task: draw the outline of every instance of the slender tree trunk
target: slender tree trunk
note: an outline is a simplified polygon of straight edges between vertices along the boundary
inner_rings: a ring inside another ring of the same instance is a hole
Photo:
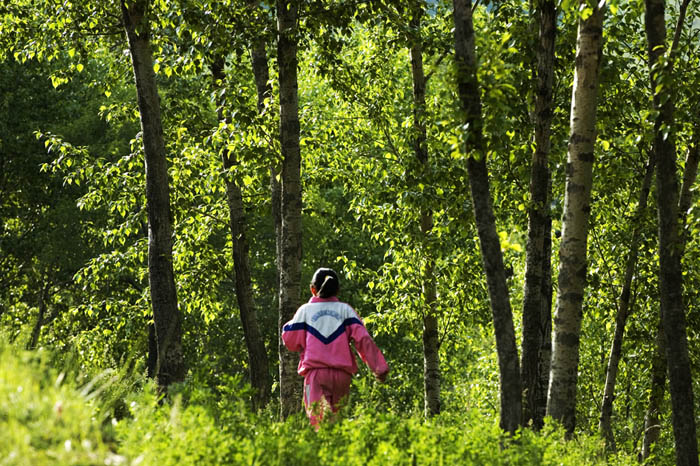
[[[559,288],[554,325],[554,343],[547,408],[547,414],[562,423],[569,433],[573,432],[575,425],[576,397],[583,295],[585,286],[587,263],[587,246],[594,153],[598,79],[602,46],[602,31],[603,11],[596,7],[588,18],[579,20],[573,91],[571,109],[566,188],[562,234],[560,249]]]
[[[646,460],[651,453],[652,446],[658,441],[661,432],[660,419],[660,409],[664,398],[665,390],[667,366],[665,344],[665,338],[661,322],[659,322],[656,334],[655,344],[655,349],[652,362],[651,373],[651,382],[650,397],[644,421],[644,431],[641,455],[641,460]]]
[[[233,247],[232,256],[234,266],[236,295],[248,354],[248,366],[251,385],[255,391],[252,401],[255,409],[265,406],[270,399],[271,385],[268,357],[263,339],[260,331],[253,294],[249,257],[249,245],[246,233],[247,225],[241,187],[234,173],[237,162],[235,154],[225,149],[221,157],[226,174],[224,175],[230,219],[230,227]],[[224,57],[216,57],[212,67],[212,74],[215,87],[224,87]],[[218,116],[220,121],[225,118],[220,108]]]
[[[122,15],[127,35],[135,79],[145,156],[147,213],[149,230],[148,253],[149,282],[158,349],[155,373],[159,387],[166,387],[172,383],[184,380],[186,372],[182,346],[182,315],[178,307],[173,268],[172,243],[172,216],[170,208],[168,171],[159,100],[150,43],[149,4],[149,0],[121,0]]]
[[[148,349],[146,365],[147,371],[147,376],[150,378],[155,378],[156,376],[158,356],[158,346],[155,327],[155,324],[151,322],[148,325]]]
[[[255,40],[251,47],[251,60],[256,86],[258,111],[262,112],[265,107],[265,100],[272,97],[272,87],[269,81],[269,68],[266,47],[264,41],[260,40]],[[275,260],[277,272],[277,282],[279,287],[280,281],[280,266],[279,259],[281,256],[281,227],[282,223],[281,212],[281,169],[278,162],[274,160],[270,167],[271,215],[272,213],[275,236],[275,248],[276,246]]]
[[[659,419],[660,407],[664,397],[667,368],[663,328],[659,325],[656,338],[656,347],[651,372],[651,384],[649,404],[646,411],[641,456],[643,460],[647,459],[651,452],[652,445],[656,443],[660,435],[660,424]],[[679,202],[679,209],[680,225],[683,232],[681,239],[681,257],[683,254],[687,243],[686,216],[692,202],[692,193],[691,189],[696,180],[698,168],[698,141],[700,134],[697,125],[694,130],[694,139],[687,153]]]
[[[282,325],[292,318],[300,303],[301,266],[302,250],[301,188],[300,126],[298,110],[297,55],[297,36],[298,31],[297,18],[298,2],[294,0],[277,0],[279,82],[280,96],[280,132],[282,159],[281,190],[281,229],[280,270],[279,317],[280,386],[281,418],[300,410],[302,383],[297,373],[298,355],[286,349],[281,339]]]
[[[39,302],[39,306],[37,320],[32,330],[30,340],[27,345],[27,349],[32,350],[36,348],[41,332],[42,328],[46,309],[46,305],[43,299],[43,296],[41,296]]]
[[[551,261],[552,244],[551,239],[551,230],[552,220],[550,215],[545,225],[544,254],[545,260],[543,264],[543,271],[541,307],[541,319],[540,317],[542,339],[539,353],[538,374],[538,386],[536,390],[535,407],[533,411],[533,425],[536,428],[543,426],[546,412],[548,390],[551,365],[552,345],[552,284]],[[551,193],[551,177],[549,192]]]
[[[428,258],[423,274],[423,291],[425,310],[423,316],[423,341],[424,363],[424,413],[427,418],[440,413],[441,409],[440,388],[441,383],[439,349],[439,342],[438,319],[436,313],[436,290],[434,272],[434,262],[432,258]],[[432,224],[432,217],[422,217],[422,225]]]
[[[262,113],[266,104],[266,99],[272,98],[272,86],[269,80],[269,67],[266,46],[263,40],[258,39],[254,41],[251,47],[251,60],[256,86],[258,111]],[[274,161],[270,169],[271,207],[271,212],[273,217],[275,237],[275,259],[277,274],[277,284],[280,285],[280,277],[279,258],[281,254],[281,186],[277,178],[281,170],[272,168],[278,164]]]
[[[624,275],[622,291],[620,295],[615,321],[615,329],[606,371],[606,379],[600,415],[599,429],[606,442],[606,447],[612,450],[616,448],[611,422],[616,381],[620,362],[625,328],[627,320],[631,312],[630,305],[631,285],[637,261],[639,243],[642,230],[641,226],[647,204],[648,197],[652,182],[655,165],[653,154],[648,163],[640,192],[637,209],[633,218],[633,231],[629,254],[627,258]]]
[[[47,308],[47,303],[49,296],[50,285],[47,281],[40,291],[39,296],[37,320],[33,328],[29,342],[27,345],[27,349],[32,350],[36,348],[40,337],[42,328],[46,321],[45,317]]]
[[[480,243],[482,261],[486,276],[495,334],[499,362],[501,410],[500,427],[511,434],[521,425],[522,409],[522,398],[519,361],[502,253],[493,213],[482,128],[483,124],[476,69],[477,63],[476,59],[471,0],[454,0],[455,44],[458,89],[466,124],[468,128],[466,137],[467,167],[473,207]]]
[[[265,99],[270,98],[272,94],[272,87],[269,81],[269,71],[266,47],[264,41],[255,41],[251,47],[251,59],[253,72],[256,85],[258,111],[263,111],[265,104]]]
[[[657,180],[657,191],[660,269],[659,274],[661,315],[666,341],[666,351],[672,407],[672,422],[675,440],[677,465],[698,465],[698,456],[691,371],[687,345],[686,323],[682,289],[683,278],[681,262],[681,249],[679,218],[679,192],[676,171],[676,148],[672,129],[674,125],[674,102],[667,85],[658,93],[655,87],[672,73],[672,66],[664,66],[661,62],[666,50],[665,0],[645,0],[645,26],[648,42],[651,88],[654,93],[654,107],[658,114],[655,124],[654,150],[656,154],[658,167]]]
[[[688,150],[685,162],[685,166],[679,200],[679,213],[681,233],[681,243],[682,247],[681,256],[683,255],[687,241],[688,233],[686,229],[686,220],[687,214],[691,206],[692,202],[693,193],[691,189],[693,186],[697,177],[700,154],[700,125],[695,124],[693,140]]]
[[[641,455],[642,459],[646,459],[650,454],[652,445],[657,441],[660,434],[659,415],[659,409],[665,393],[665,378],[667,369],[663,329],[660,324],[656,340],[657,345],[652,366],[652,374],[651,392],[648,409],[645,418],[645,425],[643,443]],[[687,242],[686,217],[692,201],[692,194],[691,189],[697,176],[698,164],[698,152],[700,141],[700,129],[696,123],[694,127],[693,139],[686,158],[685,167],[679,200],[679,219],[681,231],[681,241],[680,255],[683,256]],[[678,18],[670,52],[672,60],[675,60],[681,33],[683,27],[689,0],[684,0],[680,5]]]
[[[227,179],[226,184],[227,197],[230,214],[230,226],[233,239],[233,256],[236,286],[236,292],[248,355],[250,380],[255,392],[253,401],[256,408],[264,407],[270,399],[271,385],[268,358],[258,322],[257,313],[253,297],[249,258],[249,247],[245,231],[246,225],[245,213],[240,186],[232,179]],[[224,169],[229,171],[236,165],[235,156],[230,153],[224,153],[223,158]]]
[[[269,81],[269,68],[266,48],[264,41],[258,40],[251,45],[251,58],[257,93],[257,101],[258,111],[262,112],[265,107],[265,100],[272,97],[272,87]],[[282,222],[281,213],[281,169],[278,162],[274,160],[270,167],[271,215],[272,213],[275,235],[277,279],[278,286],[280,282],[280,266],[279,259],[281,256],[281,226]]]
[[[423,321],[424,386],[424,411],[426,418],[440,413],[441,406],[440,399],[440,372],[438,319],[436,313],[437,304],[434,265],[431,249],[428,244],[430,233],[433,227],[433,214],[430,208],[423,206],[421,210],[420,227],[425,246],[425,264],[422,274],[422,286],[424,302]],[[410,50],[413,85],[414,150],[419,166],[419,171],[424,175],[430,172],[425,117],[426,104],[425,99],[426,83],[423,64],[422,38],[420,32],[420,23],[423,13],[422,6],[413,11],[411,26],[416,33]]]
[[[526,249],[526,267],[522,315],[523,323],[521,371],[523,394],[524,423],[532,422],[533,427],[539,430],[543,424],[543,418],[536,413],[544,411],[538,405],[538,401],[547,398],[540,395],[542,371],[540,354],[545,336],[544,332],[547,325],[542,319],[551,320],[551,316],[543,313],[544,300],[548,298],[543,294],[546,271],[551,261],[550,255],[545,253],[552,248],[545,242],[551,242],[551,236],[545,229],[551,226],[549,203],[550,174],[548,162],[551,145],[550,140],[553,111],[552,91],[553,75],[554,47],[556,32],[556,7],[553,0],[541,0],[538,5],[539,21],[539,42],[537,52],[537,88],[535,104],[535,150],[533,155],[531,168],[528,237]]]
[[[271,203],[271,214],[273,218],[275,237],[276,258],[275,260],[277,275],[278,287],[281,282],[281,265],[280,260],[281,256],[282,240],[281,193],[281,168],[279,164],[273,164],[270,168],[270,181]]]

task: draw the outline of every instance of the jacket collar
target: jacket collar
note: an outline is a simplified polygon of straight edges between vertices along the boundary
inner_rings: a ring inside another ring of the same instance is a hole
[[[313,296],[309,299],[309,303],[331,302],[338,302],[339,300],[337,296],[330,297],[328,298],[324,298]]]

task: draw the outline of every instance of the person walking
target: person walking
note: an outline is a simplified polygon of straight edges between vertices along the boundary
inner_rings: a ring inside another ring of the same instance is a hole
[[[349,394],[352,375],[356,373],[358,368],[350,343],[352,343],[362,359],[374,374],[378,381],[384,382],[389,372],[389,367],[383,355],[366,329],[362,320],[351,306],[339,300],[337,296],[340,287],[337,274],[330,268],[320,268],[314,273],[310,286],[312,296],[308,302],[299,308],[292,319],[283,326],[282,337],[285,346],[291,351],[301,353],[297,372],[304,377],[304,389],[303,402],[312,426],[318,429],[319,423],[330,409],[333,414],[337,412]]]

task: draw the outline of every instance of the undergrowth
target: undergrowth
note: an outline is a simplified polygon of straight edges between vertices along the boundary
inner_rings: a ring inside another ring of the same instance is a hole
[[[164,400],[153,385],[145,380],[138,367],[128,366],[121,372],[107,372],[87,378],[75,370],[52,370],[52,356],[45,350],[29,352],[0,344],[0,430],[4,437],[0,442],[0,465],[179,465],[319,465],[332,464],[355,465],[557,465],[638,464],[632,455],[606,456],[601,439],[582,435],[566,441],[563,430],[549,425],[539,434],[526,429],[509,439],[499,430],[497,413],[472,410],[446,412],[427,421],[418,414],[399,414],[364,403],[361,383],[354,400],[335,423],[323,425],[316,433],[302,414],[292,416],[283,422],[278,421],[275,405],[257,413],[250,412],[247,400],[248,389],[236,378],[228,378],[218,387],[206,388],[191,381],[175,386]]]

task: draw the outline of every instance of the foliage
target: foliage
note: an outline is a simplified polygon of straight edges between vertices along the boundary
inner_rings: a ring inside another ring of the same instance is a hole
[[[55,355],[45,350],[28,352],[6,343],[0,343],[0,426],[5,436],[0,444],[0,456],[7,465],[31,465],[126,464],[126,459],[114,452],[114,439],[110,432],[114,411],[114,400],[124,396],[124,391],[134,389],[125,382],[130,378],[123,375],[106,373],[85,383],[79,383],[71,370],[58,371],[51,365]]]
[[[574,441],[565,441],[563,430],[549,425],[540,434],[525,429],[512,438],[505,437],[498,427],[494,411],[475,408],[462,413],[451,411],[425,422],[419,414],[405,415],[375,407],[365,399],[366,391],[359,388],[356,398],[335,423],[324,425],[315,433],[303,415],[295,415],[283,422],[278,421],[272,409],[255,414],[249,410],[246,390],[236,378],[228,378],[215,392],[188,382],[174,387],[168,401],[162,401],[153,383],[139,384],[143,376],[130,369],[110,377],[98,376],[81,385],[70,368],[61,372],[48,368],[53,355],[47,350],[28,352],[3,344],[0,350],[0,400],[0,425],[7,434],[0,451],[7,465],[78,464],[136,465],[307,464],[475,464],[514,465],[635,464],[636,459],[622,455],[606,458],[601,440],[594,437],[581,436]],[[128,408],[127,417],[116,417],[110,407],[116,393]]]
[[[624,345],[613,426],[621,449],[631,456],[638,448],[649,389],[649,368],[658,318],[655,193],[647,213],[637,223],[633,217],[643,167],[646,166],[654,122],[650,102],[641,2],[612,1],[606,25],[577,410],[578,441],[565,444],[556,428],[539,435],[524,431],[517,442],[503,439],[491,423],[498,407],[498,380],[488,304],[461,152],[463,129],[458,123],[449,1],[427,1],[421,30],[428,78],[426,120],[428,129],[429,170],[420,177],[411,144],[413,132],[409,46],[418,34],[408,26],[411,1],[302,1],[299,82],[304,187],[304,281],[321,265],[331,266],[342,272],[341,298],[356,307],[393,367],[388,386],[374,386],[364,372],[354,380],[356,394],[345,418],[315,435],[302,418],[279,423],[270,418],[274,410],[252,415],[242,401],[248,392],[240,386],[247,366],[236,302],[224,181],[229,176],[241,183],[249,225],[253,285],[268,353],[277,347],[275,238],[269,193],[269,169],[279,157],[273,1],[253,10],[249,1],[154,1],[153,42],[171,174],[174,228],[174,263],[180,304],[185,314],[185,353],[192,369],[187,384],[162,406],[152,388],[131,390],[130,382],[112,393],[105,412],[127,414],[122,395],[128,391],[129,415],[118,421],[119,453],[146,463],[199,461],[330,462],[335,452],[349,463],[419,463],[466,461],[525,464],[532,460],[592,464],[604,460],[594,437],[622,272],[633,228],[641,227],[640,260],[634,284],[633,314]],[[16,1],[0,6],[0,326],[9,340],[28,346],[43,303],[48,311],[36,345],[58,351],[52,358],[59,367],[74,365],[78,385],[104,373],[106,378],[147,354],[149,308],[143,154],[134,91],[116,2]],[[491,184],[514,310],[521,308],[525,255],[528,170],[531,153],[535,12],[523,1],[484,2],[474,10]],[[553,271],[564,195],[565,159],[578,10],[572,1],[560,2],[552,138]],[[443,400],[447,413],[426,423],[417,418],[422,399],[421,290],[418,282],[428,256],[433,258],[439,298]],[[677,60],[679,154],[687,151],[698,128],[697,23],[685,27]],[[696,199],[688,215],[689,241],[684,262],[691,360],[696,368],[700,359],[698,300],[700,205]],[[248,45],[258,38],[267,44],[273,93],[258,113]],[[73,440],[71,452],[95,452],[107,459],[111,433],[81,423],[93,450]],[[670,419],[663,417],[664,435],[656,448],[662,459],[671,457]],[[419,234],[420,209],[430,208],[436,224],[428,237]],[[209,65],[224,55],[226,82],[214,84]],[[224,172],[220,157],[224,149],[236,153],[238,165]],[[64,445],[44,443],[47,452],[66,454]],[[49,416],[53,404],[36,409]],[[50,379],[36,383],[53,391]],[[698,18],[697,4],[688,18]]]

